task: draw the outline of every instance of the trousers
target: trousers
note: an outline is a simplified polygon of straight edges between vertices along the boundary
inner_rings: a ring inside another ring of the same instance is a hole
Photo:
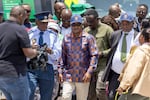
[[[87,100],[88,93],[89,87],[89,82],[85,83],[81,82],[69,82],[65,81],[64,83],[63,81],[63,87],[62,96],[62,100],[71,100],[72,98],[72,94],[75,89],[76,93],[77,100]]]
[[[116,73],[112,70],[111,69],[110,73],[108,81],[109,81],[108,88],[108,100],[114,100],[115,98],[116,93],[116,89],[117,89],[120,83],[118,80],[119,76],[120,75]]]
[[[34,100],[34,94],[37,86],[39,87],[40,95],[41,100],[52,100],[53,89],[54,85],[54,73],[53,66],[49,64],[45,67],[47,67],[45,71],[38,69],[30,70],[28,73],[30,87],[31,91],[30,96],[30,100]]]
[[[30,91],[28,79],[26,74],[25,76],[20,75],[17,77],[0,77],[0,89],[4,94],[7,100],[29,100],[29,97]]]

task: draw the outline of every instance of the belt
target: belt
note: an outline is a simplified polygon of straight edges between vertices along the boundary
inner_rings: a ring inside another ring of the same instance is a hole
[[[46,65],[53,66],[53,64],[46,63],[48,64]]]

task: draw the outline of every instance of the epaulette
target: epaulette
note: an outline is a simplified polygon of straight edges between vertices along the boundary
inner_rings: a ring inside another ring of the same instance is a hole
[[[30,34],[34,32],[35,31],[30,29],[28,32],[28,34]]]
[[[37,31],[36,27],[32,27],[28,32],[28,34],[35,33]]]

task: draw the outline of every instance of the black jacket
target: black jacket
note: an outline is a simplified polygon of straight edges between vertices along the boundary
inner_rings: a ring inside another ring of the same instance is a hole
[[[107,64],[101,79],[103,82],[110,81],[108,79],[110,72],[112,64],[113,57],[115,53],[119,42],[123,33],[122,34],[122,30],[117,30],[119,31],[116,31],[113,33],[112,34],[110,42],[111,41],[110,45],[111,43],[111,50],[108,55],[108,59],[107,57],[108,61],[107,59]],[[135,38],[138,33],[136,30],[134,33],[134,36]]]

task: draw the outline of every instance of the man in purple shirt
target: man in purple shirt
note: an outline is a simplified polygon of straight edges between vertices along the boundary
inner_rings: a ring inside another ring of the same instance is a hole
[[[59,74],[59,78],[62,83],[63,81],[62,100],[71,100],[72,94],[75,88],[76,90],[77,100],[87,100],[89,85],[89,84],[91,77],[92,72],[94,71],[97,65],[98,57],[98,50],[96,44],[95,38],[91,35],[87,33],[85,33],[82,29],[82,17],[79,15],[73,15],[71,18],[71,30],[72,30],[71,34],[67,34],[64,38],[63,42],[62,43],[62,54],[61,58],[62,58],[59,65],[60,65],[58,69]]]

